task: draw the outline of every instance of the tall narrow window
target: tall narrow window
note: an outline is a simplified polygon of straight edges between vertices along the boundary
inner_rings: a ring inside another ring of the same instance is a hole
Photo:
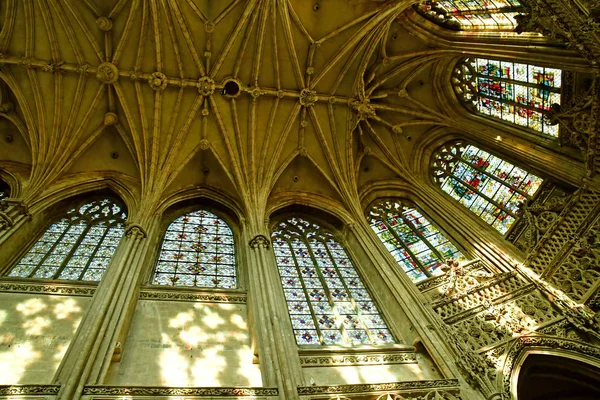
[[[100,281],[123,234],[126,215],[123,205],[115,199],[105,198],[85,203],[68,211],[64,217],[50,226],[43,235],[11,271],[8,275],[13,277],[74,280],[93,281]]]
[[[515,0],[451,0],[449,1],[440,0],[436,1],[426,1],[416,6],[418,12],[425,17],[447,28],[457,30],[484,30],[507,31],[514,31],[518,24],[515,18],[521,13],[527,11],[522,2]]]
[[[236,288],[236,280],[234,244],[233,232],[226,222],[208,211],[198,210],[178,218],[169,225],[163,241],[152,284],[162,285],[183,286],[213,288]]]
[[[526,64],[478,58],[468,58],[459,63],[453,73],[453,85],[458,95],[466,102],[474,106],[480,113],[504,120],[539,132],[557,138],[559,133],[558,125],[552,124],[548,115],[553,104],[561,105],[561,85],[562,71],[557,69],[549,68]]]
[[[441,147],[433,156],[432,165],[434,180],[441,186],[442,190],[451,196],[495,228],[504,235],[518,218],[517,214],[521,205],[528,200],[531,200],[542,184],[542,179],[516,166],[472,145],[458,142]]]
[[[465,256],[433,225],[415,208],[407,205],[397,200],[385,200],[372,205],[370,212],[370,222],[371,226],[402,268],[414,282],[418,282],[429,277],[443,273],[441,269],[444,262],[449,259],[462,260]]]
[[[293,327],[298,345],[353,345],[394,343],[393,337],[341,244],[334,239],[333,235],[316,224],[297,217],[279,223],[273,235],[273,245]]]

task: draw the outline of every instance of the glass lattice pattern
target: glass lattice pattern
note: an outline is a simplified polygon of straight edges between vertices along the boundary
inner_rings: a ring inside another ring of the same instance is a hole
[[[373,205],[370,211],[370,225],[401,267],[414,282],[418,282],[432,276],[438,275],[443,273],[441,268],[447,259],[460,260],[465,258],[455,245],[451,242],[414,207],[408,206],[397,200],[384,200]]]
[[[290,316],[296,339],[298,345],[353,345],[394,343],[393,337],[341,244],[334,239],[332,234],[316,224],[300,218],[290,218],[276,226],[276,230],[273,234],[273,245]]]
[[[437,1],[427,1],[422,3],[417,6],[417,10],[423,15],[434,22],[453,29],[464,30],[484,30],[507,31],[514,31],[518,24],[515,17],[526,11],[525,7],[518,0],[451,0],[449,1],[439,0]]]
[[[198,210],[178,218],[169,225],[164,238],[158,262],[154,272],[153,284],[163,285],[216,288],[236,288],[236,282],[234,242],[233,232],[226,222],[212,213],[204,210]]]
[[[458,65],[453,74],[453,84],[458,94],[467,102],[474,105],[480,113],[526,127],[553,137],[559,137],[559,126],[550,120],[549,115],[553,104],[561,105],[561,86],[562,70],[526,64],[477,58],[471,58],[465,60]]]
[[[100,281],[124,233],[124,224],[127,217],[124,206],[112,199],[106,198],[86,203],[67,212],[65,216],[57,222],[50,225],[43,235],[11,271],[8,275],[12,277],[92,281]]]
[[[504,235],[517,219],[520,206],[533,197],[543,183],[543,179],[536,176],[516,166],[472,145],[460,143],[455,143],[443,147],[434,155],[433,170],[434,178],[444,191],[498,230]]]

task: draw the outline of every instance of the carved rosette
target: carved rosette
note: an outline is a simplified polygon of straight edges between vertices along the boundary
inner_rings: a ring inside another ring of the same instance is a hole
[[[317,95],[315,91],[306,88],[301,91],[299,99],[301,105],[306,106],[311,106],[315,104],[317,100]]]
[[[168,79],[166,75],[160,72],[154,72],[149,79],[149,84],[152,89],[156,91],[161,91],[167,87],[167,81]]]
[[[250,248],[255,249],[261,247],[268,250],[270,247],[270,241],[266,236],[262,235],[257,235],[251,240],[250,240],[249,244]]]
[[[116,66],[111,63],[106,62],[101,64],[97,67],[96,78],[101,82],[105,84],[113,84],[118,80],[119,76],[119,72]]]
[[[369,99],[364,99],[353,99],[349,101],[349,106],[357,113],[360,120],[364,120],[376,117],[376,112],[374,108],[370,103]]]
[[[207,76],[202,76],[199,80],[197,84],[197,88],[199,92],[202,96],[209,96],[213,94],[215,89],[215,82],[211,78]]]

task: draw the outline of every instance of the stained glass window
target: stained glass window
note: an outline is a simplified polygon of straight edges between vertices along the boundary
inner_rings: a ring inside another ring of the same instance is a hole
[[[64,217],[50,226],[43,235],[9,273],[10,277],[96,281],[100,281],[124,232],[124,224],[127,216],[121,203],[109,198],[105,198],[85,203],[68,211]]]
[[[480,113],[526,127],[553,137],[558,137],[559,132],[557,123],[551,123],[549,115],[552,105],[561,103],[561,86],[562,70],[526,64],[477,58],[468,58],[459,63],[453,74],[453,84],[458,95],[468,103],[473,105]]]
[[[532,174],[523,169],[472,145],[456,142],[442,147],[433,157],[432,165],[434,180],[441,186],[442,190],[451,196],[495,228],[504,235],[518,218],[517,214],[521,205],[532,198],[543,183],[543,179]]]
[[[353,345],[394,343],[393,337],[341,244],[335,240],[332,234],[318,225],[300,218],[291,218],[278,224],[273,235],[273,246],[293,328],[298,345]]]
[[[441,267],[447,259],[461,260],[465,258],[454,244],[450,241],[415,208],[407,205],[397,200],[385,200],[372,205],[370,212],[370,221],[371,226],[402,268],[414,282],[418,282],[429,277],[442,274]]]
[[[169,225],[165,235],[153,279],[153,284],[163,285],[216,288],[236,288],[235,256],[233,232],[226,222],[212,213],[200,209],[178,218]]]
[[[438,0],[436,1],[426,1],[421,3],[416,6],[417,11],[422,15],[431,20],[445,27],[456,30],[483,30],[514,31],[518,24],[515,17],[522,13],[527,11],[522,2],[515,0]]]

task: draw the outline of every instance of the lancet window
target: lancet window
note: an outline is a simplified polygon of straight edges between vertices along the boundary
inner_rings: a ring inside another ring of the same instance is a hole
[[[442,147],[434,154],[432,162],[432,169],[434,181],[438,183],[442,190],[458,201],[504,235],[518,218],[518,213],[521,205],[532,199],[542,184],[543,179],[494,155],[467,143],[457,142]]]
[[[527,64],[479,58],[467,58],[458,64],[453,73],[453,83],[456,93],[468,104],[472,105],[478,112],[531,129],[549,136],[558,137],[559,133],[558,125],[550,119],[549,114],[554,104],[561,105],[561,85],[562,71],[558,69],[548,68]]]
[[[444,262],[449,259],[460,260],[465,258],[455,245],[450,241],[433,225],[425,218],[417,208],[408,205],[398,200],[385,200],[375,203],[369,211],[370,225],[401,267],[414,282],[418,282],[432,276],[441,274]]]
[[[88,201],[70,210],[56,222],[50,225],[42,236],[8,274],[12,277],[89,281],[100,281],[123,234],[125,221],[127,217],[124,206],[117,200],[110,198],[104,198],[92,201]]]
[[[332,233],[314,223],[295,216],[279,223],[273,233],[273,246],[293,328],[298,345],[355,345],[395,343],[391,333],[343,247],[334,237]]]
[[[437,1],[425,1],[416,6],[419,13],[434,22],[449,29],[458,30],[481,30],[514,31],[518,24],[516,17],[520,14],[527,11],[522,2],[517,0],[451,0],[449,1],[439,0]]]
[[[176,219],[168,227],[163,241],[158,261],[154,273],[153,284],[162,285],[215,288],[236,288],[236,280],[234,239],[232,230],[225,221],[209,211],[199,210],[187,214]]]

